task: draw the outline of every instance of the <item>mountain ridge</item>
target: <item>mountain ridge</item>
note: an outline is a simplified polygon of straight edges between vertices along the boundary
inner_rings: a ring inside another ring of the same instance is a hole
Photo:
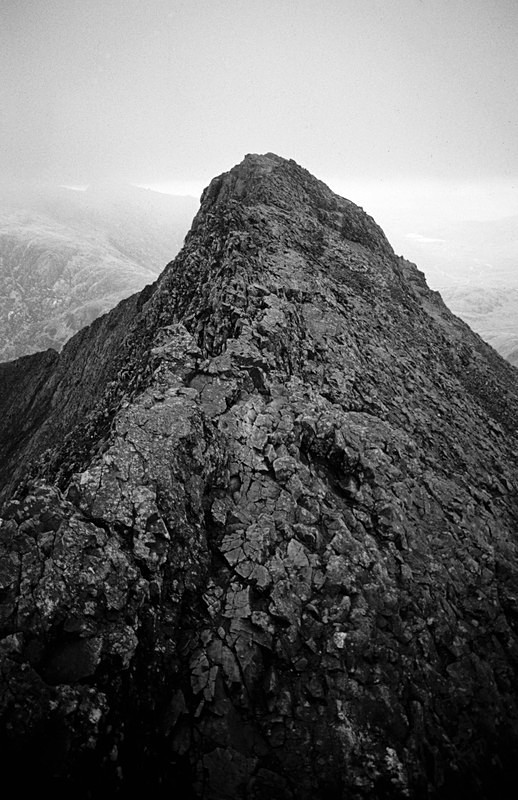
[[[395,255],[381,230],[361,208],[335,194],[298,165],[273,154],[249,155],[238,166],[211,181],[179,255],[152,284],[71,338],[58,357],[48,353],[0,366],[4,561],[2,619],[4,686],[0,708],[5,724],[2,746],[16,766],[30,753],[42,784],[88,796],[108,787],[115,796],[137,785],[167,796],[181,779],[195,798],[449,798],[468,788],[471,796],[486,800],[514,774],[513,743],[518,740],[518,705],[514,686],[517,648],[516,425],[518,406],[515,370],[450,312],[414,265]],[[20,401],[26,405],[21,429],[13,423]]]

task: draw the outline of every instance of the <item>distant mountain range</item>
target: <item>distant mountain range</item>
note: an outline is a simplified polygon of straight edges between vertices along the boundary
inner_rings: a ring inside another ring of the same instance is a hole
[[[466,221],[427,227],[420,232],[397,238],[396,247],[423,270],[430,287],[438,291],[452,312],[459,317],[512,364],[518,366],[518,216],[510,216],[501,219],[481,221]]]
[[[63,187],[20,187],[0,192],[0,362],[49,348],[59,350],[73,334],[113,307],[121,300],[153,282],[164,266],[176,256],[199,204],[194,197],[175,197],[131,186],[109,184],[93,186],[82,192]]]
[[[452,312],[464,321],[487,342],[503,356],[514,365],[518,367],[518,288],[503,288],[473,287],[469,285],[454,287],[445,287],[440,290],[441,296]]]
[[[518,288],[518,216],[510,216],[499,219],[482,221],[471,220],[425,227],[416,233],[410,233],[403,237],[392,237],[395,247],[411,260],[416,262],[425,273],[429,284],[434,289],[463,286],[499,288]]]

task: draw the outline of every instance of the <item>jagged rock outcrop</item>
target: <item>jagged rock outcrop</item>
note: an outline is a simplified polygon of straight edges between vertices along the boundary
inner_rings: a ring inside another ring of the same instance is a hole
[[[155,283],[74,337],[59,356],[46,353],[0,366],[3,505],[1,533],[1,752],[20,782],[29,768],[40,786],[80,797],[124,796],[140,788],[162,797],[203,798],[302,800],[313,798],[503,798],[516,773],[514,754],[518,743],[517,444],[518,395],[515,370],[447,310],[415,266],[395,256],[380,228],[359,207],[335,194],[292,161],[269,154],[250,157],[209,185],[183,249]]]

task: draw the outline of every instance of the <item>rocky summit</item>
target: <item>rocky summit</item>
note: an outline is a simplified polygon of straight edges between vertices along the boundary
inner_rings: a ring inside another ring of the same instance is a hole
[[[72,337],[59,355],[50,350],[0,365],[1,589],[0,747],[3,777],[75,798],[126,797],[140,790],[153,797],[212,800],[439,800],[511,798],[518,779],[518,497],[518,372],[449,311],[415,266],[395,254],[380,228],[361,208],[335,194],[293,161],[268,154],[247,156],[238,166],[210,182],[181,252],[154,283]]]

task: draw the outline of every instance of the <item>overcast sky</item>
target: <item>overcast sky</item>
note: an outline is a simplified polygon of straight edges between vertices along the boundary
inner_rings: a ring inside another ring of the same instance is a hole
[[[212,177],[240,162],[246,153],[272,151],[295,161],[383,221],[403,215],[406,229],[433,214],[487,217],[518,213],[518,0],[0,0],[0,172],[6,180],[36,179],[69,184],[115,179],[197,195]]]

